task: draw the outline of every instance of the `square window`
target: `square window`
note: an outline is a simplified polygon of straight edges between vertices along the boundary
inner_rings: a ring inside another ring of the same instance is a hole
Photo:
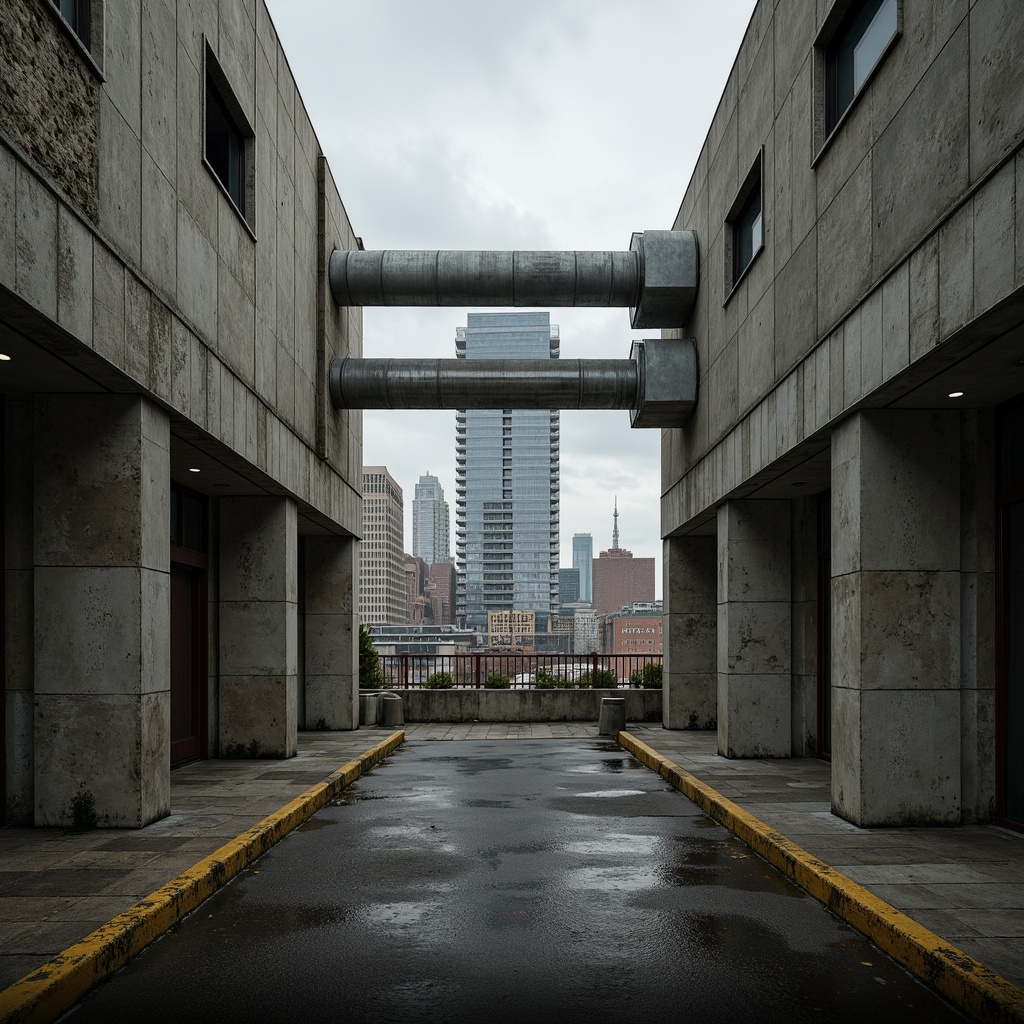
[[[725,243],[726,264],[725,269],[725,286],[726,302],[733,291],[764,246],[763,192],[762,187],[762,153],[759,152],[742,185],[726,218]]]
[[[250,231],[254,232],[255,187],[254,176],[255,139],[254,134],[211,51],[207,46],[205,77],[204,142],[204,162],[231,201]]]

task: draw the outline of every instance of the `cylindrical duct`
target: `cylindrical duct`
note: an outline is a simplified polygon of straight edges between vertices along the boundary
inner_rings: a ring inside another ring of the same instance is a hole
[[[426,251],[404,250],[352,251],[334,250],[330,256],[329,281],[335,303],[342,306],[424,306],[637,307],[640,298],[642,271],[637,251]]]
[[[638,403],[638,364],[630,359],[346,359],[332,361],[330,369],[330,396],[335,409],[634,409]]]

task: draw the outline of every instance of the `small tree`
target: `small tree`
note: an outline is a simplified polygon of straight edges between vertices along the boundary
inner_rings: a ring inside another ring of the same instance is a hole
[[[367,626],[361,624],[359,628],[359,685],[361,689],[377,689],[384,687],[384,679],[377,652],[373,644],[370,632]]]

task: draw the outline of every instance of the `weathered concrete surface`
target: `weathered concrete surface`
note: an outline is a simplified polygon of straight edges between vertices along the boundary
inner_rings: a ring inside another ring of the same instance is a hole
[[[129,1018],[241,1020],[250,1015],[255,991],[263,1019],[480,1022],[575,1020],[617,1024],[639,1013],[644,1019],[706,1021],[887,1020],[943,1022],[963,1019],[869,944],[612,743],[521,740],[517,742],[409,743],[322,811],[86,1000],[68,1019],[78,1022]]]
[[[662,689],[635,690],[595,689],[513,690],[461,689],[441,690],[419,689],[396,689],[387,692],[398,693],[403,699],[404,721],[429,723],[444,722],[598,722],[602,697],[626,697],[626,721],[645,722],[660,722],[662,714]]]

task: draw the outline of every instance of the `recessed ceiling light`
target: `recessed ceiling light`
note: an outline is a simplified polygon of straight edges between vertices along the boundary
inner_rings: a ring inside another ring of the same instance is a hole
[[[958,398],[964,396],[964,392],[960,391],[957,391],[949,393],[948,397],[953,398]]]
[[[194,467],[190,467],[188,472],[195,473],[199,473],[202,471],[198,468]]]
[[[0,361],[10,361],[12,357],[8,354],[0,353]]]

